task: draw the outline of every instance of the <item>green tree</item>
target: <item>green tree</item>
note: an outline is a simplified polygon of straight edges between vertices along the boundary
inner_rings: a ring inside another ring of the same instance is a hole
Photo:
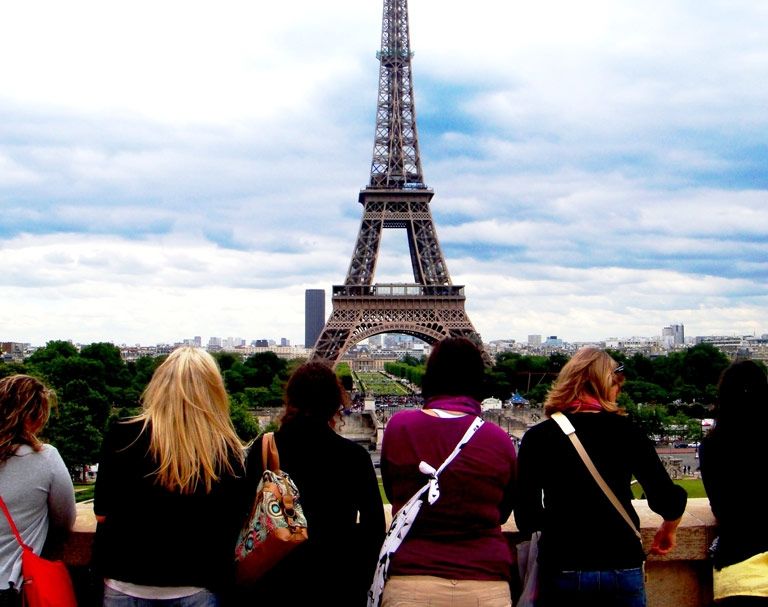
[[[35,366],[41,365],[56,358],[70,358],[78,355],[77,349],[72,343],[65,341],[56,340],[47,342],[43,348],[38,348],[31,356],[26,359],[26,362]]]
[[[341,383],[345,390],[351,391],[353,388],[353,383],[351,371],[350,366],[346,363],[342,362],[337,365],[336,369],[336,373]]]
[[[669,393],[657,384],[651,382],[639,380],[627,380],[623,386],[622,391],[630,396],[634,402],[639,402],[653,404],[663,404],[669,401]]]
[[[230,416],[236,431],[241,440],[245,442],[249,442],[259,434],[260,430],[258,422],[245,403],[236,398],[230,398]]]
[[[237,363],[242,362],[241,357],[229,352],[219,352],[212,355],[217,362],[221,371],[224,372],[230,369]]]
[[[88,406],[76,401],[60,401],[57,413],[52,415],[42,433],[47,441],[56,446],[73,478],[85,479],[85,468],[98,460],[102,437],[102,429],[95,424],[92,415]]]
[[[29,371],[26,366],[22,363],[14,362],[6,363],[0,359],[0,379],[11,375],[20,374],[29,374]]]

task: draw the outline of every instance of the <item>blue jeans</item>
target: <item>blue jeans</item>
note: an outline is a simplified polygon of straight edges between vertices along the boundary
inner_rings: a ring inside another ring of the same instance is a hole
[[[120,592],[114,589],[104,585],[104,590],[103,607],[219,607],[219,598],[214,594],[206,590],[184,597],[173,599],[146,599],[134,597]]]
[[[540,585],[540,604],[546,607],[646,607],[646,600],[643,569],[638,567],[629,569],[586,571],[541,572]]]

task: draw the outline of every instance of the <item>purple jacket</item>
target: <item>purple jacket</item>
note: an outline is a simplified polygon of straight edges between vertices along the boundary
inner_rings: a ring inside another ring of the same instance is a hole
[[[509,580],[512,561],[510,548],[499,527],[510,515],[516,487],[516,456],[514,447],[506,432],[494,424],[485,422],[457,457],[439,476],[440,497],[432,507],[425,502],[410,532],[395,554],[390,571],[390,575],[430,575],[450,579],[475,580]],[[427,407],[468,413],[461,417],[446,419],[432,416],[421,410],[404,411],[393,416],[387,425],[383,441],[381,467],[384,488],[395,513],[426,482],[427,477],[417,469],[422,460],[438,469],[459,441],[475,416],[480,414],[480,403],[465,397],[439,397],[430,401]]]

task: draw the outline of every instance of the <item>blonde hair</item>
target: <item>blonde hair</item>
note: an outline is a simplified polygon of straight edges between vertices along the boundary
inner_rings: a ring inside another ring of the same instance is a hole
[[[214,359],[204,350],[184,346],[176,350],[158,367],[143,394],[143,412],[134,419],[143,421],[145,427],[150,429],[150,453],[158,463],[156,483],[169,490],[177,490],[184,494],[192,493],[202,484],[208,494],[222,472],[237,474],[231,462],[233,458],[243,465],[243,447],[230,419],[228,398],[219,369]]]
[[[576,352],[572,358],[565,364],[551,388],[545,400],[544,407],[545,414],[550,415],[555,412],[571,408],[573,402],[585,397],[591,397],[597,400],[605,411],[624,414],[623,410],[611,399],[610,389],[614,386],[623,384],[623,376],[618,376],[615,372],[617,365],[616,361],[604,351],[594,348],[583,348]]]
[[[14,454],[18,445],[27,444],[35,451],[42,450],[42,444],[36,435],[44,426],[49,417],[51,405],[56,404],[56,395],[39,380],[28,375],[18,374],[0,379],[0,463],[4,462]]]

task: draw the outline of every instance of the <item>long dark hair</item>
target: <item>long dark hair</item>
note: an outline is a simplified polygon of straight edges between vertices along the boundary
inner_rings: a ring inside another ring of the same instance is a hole
[[[485,374],[485,366],[480,349],[471,340],[461,337],[445,338],[435,345],[428,359],[425,373],[422,382],[422,394],[425,400],[438,396],[469,396],[477,400],[482,399]]]
[[[716,425],[711,434],[722,440],[741,440],[745,434],[755,430],[762,434],[768,422],[768,377],[764,368],[751,360],[744,360],[733,363],[722,372],[718,386],[718,397],[715,415]]]
[[[309,362],[298,367],[291,376],[286,386],[284,399],[285,409],[280,421],[282,425],[288,424],[300,418],[316,420],[322,423],[332,422],[341,409],[349,406],[349,396],[331,367],[323,362]]]

